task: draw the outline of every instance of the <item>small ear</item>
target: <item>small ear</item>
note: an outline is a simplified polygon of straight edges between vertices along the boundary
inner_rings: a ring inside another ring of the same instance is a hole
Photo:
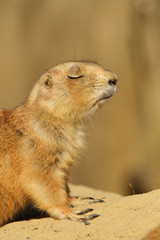
[[[48,73],[45,77],[44,82],[45,87],[47,88],[51,88],[53,84],[52,76],[49,74]]]

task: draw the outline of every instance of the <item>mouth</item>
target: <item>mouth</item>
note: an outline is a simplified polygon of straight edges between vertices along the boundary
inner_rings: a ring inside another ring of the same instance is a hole
[[[97,101],[98,102],[109,99],[113,94],[111,94],[107,96],[104,96]]]
[[[112,97],[113,94],[109,94],[111,95],[106,95],[100,98],[94,103],[92,107],[93,107],[100,103],[101,104],[103,105],[110,97]]]
[[[97,103],[102,101],[103,102],[104,102],[114,95],[114,94],[116,90],[116,85],[113,90],[112,88],[112,91],[108,91],[110,92],[104,94],[98,99]]]

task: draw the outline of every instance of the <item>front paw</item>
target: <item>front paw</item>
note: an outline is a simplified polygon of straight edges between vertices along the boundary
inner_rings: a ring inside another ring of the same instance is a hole
[[[56,205],[54,206],[48,210],[49,213],[51,217],[52,217],[59,220],[62,219],[66,219],[83,223],[86,225],[87,225],[91,224],[87,221],[90,221],[99,216],[98,214],[84,215],[86,214],[94,210],[95,209],[89,208],[84,210],[77,213],[73,213],[72,209],[67,205]]]

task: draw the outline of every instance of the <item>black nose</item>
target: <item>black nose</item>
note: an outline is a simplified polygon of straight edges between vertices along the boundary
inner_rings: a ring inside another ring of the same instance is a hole
[[[116,79],[111,79],[108,81],[109,85],[114,86],[116,86],[116,84],[118,80],[119,79],[114,78]]]

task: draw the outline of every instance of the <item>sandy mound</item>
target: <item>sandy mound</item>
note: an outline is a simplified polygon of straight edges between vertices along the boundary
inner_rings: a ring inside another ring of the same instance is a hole
[[[114,240],[121,239],[126,240],[139,239],[143,239],[146,235],[160,224],[160,190],[157,190],[144,194],[125,197],[112,193],[104,192],[81,186],[71,186],[73,195],[86,196],[91,196],[95,198],[102,198],[106,201],[103,203],[95,203],[89,204],[85,200],[85,203],[75,208],[76,211],[88,208],[94,208],[94,213],[100,214],[100,217],[92,220],[90,225],[85,225],[81,223],[64,220],[59,221],[50,218],[36,219],[26,221],[14,222],[6,225],[0,229],[0,240],[53,240],[84,240],[88,239],[93,240]]]

